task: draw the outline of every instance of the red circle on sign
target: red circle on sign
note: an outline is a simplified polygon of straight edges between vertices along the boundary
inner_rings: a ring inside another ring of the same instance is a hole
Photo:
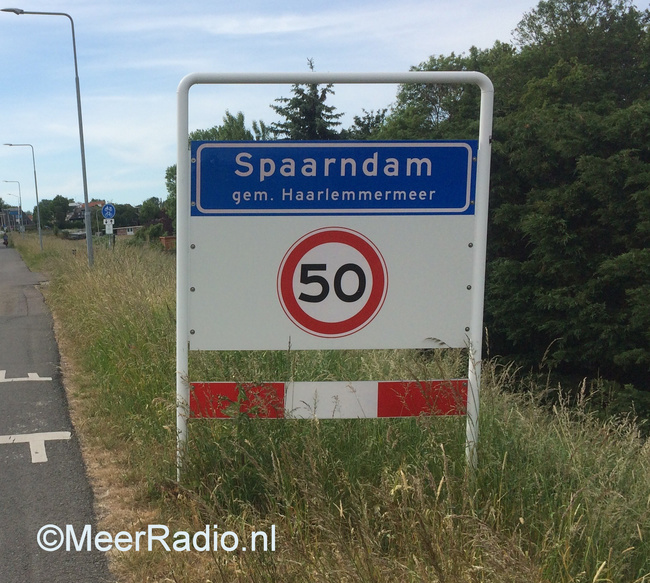
[[[322,337],[340,337],[350,335],[365,327],[377,314],[383,305],[387,293],[388,277],[386,266],[382,255],[371,241],[356,231],[341,227],[329,227],[310,232],[295,243],[284,256],[278,272],[277,285],[279,299],[283,309],[289,318],[299,327],[310,334]],[[320,320],[308,314],[301,306],[294,291],[294,275],[301,261],[310,250],[329,243],[334,243],[347,245],[362,255],[368,264],[372,279],[372,286],[367,299],[355,314],[345,319],[333,322]]]

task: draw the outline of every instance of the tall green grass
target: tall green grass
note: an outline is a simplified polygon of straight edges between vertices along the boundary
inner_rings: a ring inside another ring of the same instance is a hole
[[[140,503],[155,506],[157,521],[177,530],[199,530],[209,523],[240,533],[277,527],[275,553],[126,553],[115,560],[124,581],[312,581],[561,582],[650,582],[650,448],[630,419],[599,421],[584,403],[569,406],[561,400],[551,409],[539,404],[535,390],[513,394],[522,382],[514,368],[487,361],[483,366],[478,473],[470,480],[464,464],[464,419],[423,417],[394,420],[256,420],[240,415],[229,421],[192,420],[183,484],[175,484],[174,257],[154,249],[118,245],[114,252],[97,248],[94,268],[88,268],[84,251],[73,253],[71,243],[48,238],[44,255],[38,252],[36,239],[25,237],[14,242],[24,257],[52,275],[45,295],[60,325],[61,345],[77,371],[76,380],[88,414],[81,428],[87,438],[118,454],[115,472],[139,490]],[[417,351],[310,351],[306,352],[191,353],[190,380],[271,381],[333,379],[342,380],[453,377],[466,371],[463,352],[424,354]],[[141,510],[136,504],[133,510],[132,526]]]

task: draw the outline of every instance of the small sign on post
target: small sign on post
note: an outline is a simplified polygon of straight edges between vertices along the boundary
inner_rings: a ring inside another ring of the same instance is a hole
[[[113,204],[107,203],[102,208],[102,214],[105,220],[106,219],[114,219],[116,212],[115,206]]]
[[[114,247],[114,236],[113,231],[114,219],[116,212],[115,205],[108,203],[102,207],[102,214],[104,218],[105,232],[109,237],[109,248]]]

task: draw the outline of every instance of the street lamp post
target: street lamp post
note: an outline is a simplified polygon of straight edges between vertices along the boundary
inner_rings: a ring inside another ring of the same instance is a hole
[[[22,146],[26,147],[30,147],[32,152],[33,166],[34,177],[35,189],[37,207],[37,225],[38,229],[39,241],[41,251],[43,251],[43,246],[41,226],[40,209],[39,199],[38,194],[37,177],[36,170],[35,158],[33,145],[29,144],[17,144],[7,143],[3,145],[14,147],[18,147]]]
[[[14,219],[13,229],[16,230],[17,228],[20,232],[20,229],[18,225],[18,217],[17,215]],[[9,220],[9,226],[11,229],[11,221],[12,215],[10,211],[7,211],[7,216]],[[18,196],[18,195],[11,193],[6,193],[6,195],[19,197]],[[3,216],[4,214],[4,209],[2,212]]]
[[[18,194],[19,200],[19,213],[20,225],[19,229],[22,235],[23,220],[22,201],[21,189],[19,181],[15,181],[3,180],[3,182],[8,183],[14,183],[18,184],[19,196]]]
[[[75,74],[78,120],[80,142],[82,173],[84,196],[85,211],[84,215],[87,245],[88,264],[92,267],[94,259],[92,236],[91,214],[89,204],[87,182],[85,152],[83,127],[80,88],[78,71],[74,22],[72,18],[69,14],[60,12],[46,12],[26,11],[16,8],[5,8],[0,11],[15,13],[17,15],[29,14],[34,15],[42,15],[63,16],[69,19],[71,25]]]

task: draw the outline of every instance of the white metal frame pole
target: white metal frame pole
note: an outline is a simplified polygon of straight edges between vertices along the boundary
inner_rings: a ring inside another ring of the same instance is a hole
[[[477,458],[480,370],[482,352],[487,226],[494,90],[490,79],[482,73],[469,71],[435,72],[417,72],[400,73],[192,73],[182,79],[177,91],[177,285],[176,342],[177,433],[177,478],[180,482],[183,456],[187,440],[187,420],[189,416],[189,301],[190,202],[189,91],[193,85],[204,84],[409,84],[417,83],[434,84],[475,84],[481,89],[479,141],[477,166],[474,252],[475,256],[472,286],[472,303],[469,332],[469,355],[466,451],[468,466],[474,470],[477,465]]]
[[[476,215],[474,245],[476,254],[473,268],[472,299],[472,310],[470,323],[469,344],[468,395],[466,418],[466,455],[468,467],[473,473],[477,467],[477,449],[479,434],[479,395],[481,372],[483,336],[483,321],[487,248],[489,198],[494,91],[492,84],[486,76],[484,84],[478,83],[481,89],[479,139],[477,162],[476,193]]]
[[[189,343],[188,332],[189,328],[188,307],[189,255],[190,249],[189,236],[190,202],[191,194],[189,136],[189,90],[194,83],[191,76],[182,80],[177,92],[177,165],[176,190],[176,359],[177,443],[177,479],[180,483],[182,466],[187,440],[187,420],[189,416],[189,402],[190,394],[188,362],[189,358]]]

